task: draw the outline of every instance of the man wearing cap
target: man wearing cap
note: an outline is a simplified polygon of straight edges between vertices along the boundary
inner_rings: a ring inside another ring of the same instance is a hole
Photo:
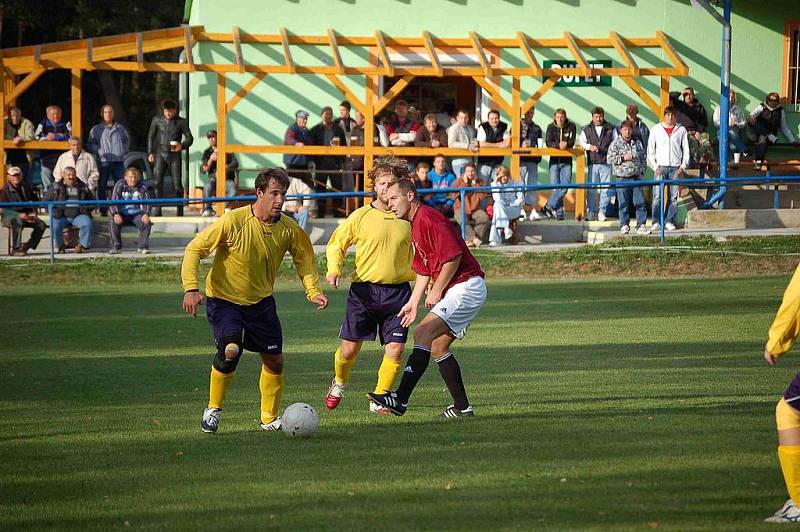
[[[204,186],[204,196],[211,197],[216,195],[216,191],[217,159],[218,155],[217,148],[217,131],[212,129],[207,131],[206,136],[210,146],[203,152],[201,163],[201,171],[210,177]],[[236,181],[238,170],[238,161],[233,153],[226,153],[225,161],[226,171],[225,195],[230,197],[236,195]],[[211,202],[207,202],[202,216],[213,216],[214,212]],[[229,210],[226,203],[226,211]]]
[[[284,138],[284,145],[301,147],[313,144],[313,139],[310,131],[307,127],[309,113],[303,110],[298,110],[295,114],[295,122],[287,128]],[[288,174],[302,179],[310,184],[310,177],[307,172],[308,170],[309,157],[302,154],[283,154],[283,162]]]
[[[42,220],[37,217],[35,209],[21,206],[0,208],[2,225],[12,228],[12,256],[26,256],[28,249],[36,249],[47,226]],[[39,201],[30,187],[24,183],[21,169],[15,165],[8,168],[6,185],[0,190],[0,202],[28,202]],[[32,228],[33,232],[28,242],[22,245],[22,230],[27,227]]]

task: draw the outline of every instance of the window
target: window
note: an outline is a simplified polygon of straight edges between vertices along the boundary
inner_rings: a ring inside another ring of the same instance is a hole
[[[789,21],[785,23],[784,40],[783,83],[783,95],[786,99],[787,104],[795,109],[795,111],[800,111],[800,21]]]

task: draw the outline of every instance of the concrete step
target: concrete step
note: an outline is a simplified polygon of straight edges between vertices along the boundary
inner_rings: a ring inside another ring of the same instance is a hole
[[[711,210],[693,210],[688,213],[686,228],[693,230],[716,230],[725,229],[729,230],[746,229],[800,228],[800,209],[727,209],[721,210],[713,209]]]

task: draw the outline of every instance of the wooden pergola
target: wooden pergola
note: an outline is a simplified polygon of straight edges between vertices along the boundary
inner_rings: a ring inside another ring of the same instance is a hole
[[[295,35],[281,27],[277,34],[248,34],[234,26],[229,33],[207,32],[200,26],[183,26],[174,28],[0,50],[0,103],[4,112],[45,72],[52,69],[71,70],[71,112],[74,134],[82,137],[81,112],[81,81],[84,70],[153,72],[208,72],[217,74],[217,150],[222,161],[228,153],[285,153],[315,155],[363,155],[367,171],[375,156],[390,154],[405,156],[430,155],[430,148],[375,146],[372,134],[364,135],[364,146],[297,146],[232,144],[227,142],[227,114],[269,74],[324,75],[365,118],[365,132],[373,131],[375,117],[417,76],[448,76],[469,77],[490,96],[493,105],[507,114],[513,124],[510,148],[482,148],[479,155],[511,157],[511,175],[518,175],[521,155],[567,155],[576,158],[577,183],[585,181],[585,161],[583,149],[520,148],[519,121],[564,76],[610,76],[619,78],[658,116],[668,103],[670,76],[687,76],[688,68],[663,32],[658,32],[652,37],[627,38],[613,31],[606,38],[579,38],[566,31],[560,38],[533,38],[520,31],[512,37],[494,38],[480,36],[474,32],[463,38],[438,38],[424,30],[420,36],[394,37],[377,30],[370,36],[344,36],[330,28],[325,35]],[[250,64],[242,52],[244,44],[281,47],[283,63]],[[577,66],[573,68],[543,68],[537,58],[542,49],[566,49]],[[233,52],[233,60],[197,61],[192,50],[199,42],[224,45]],[[592,49],[614,49],[621,60],[619,67],[596,68],[583,52]],[[292,50],[301,46],[321,49],[329,54],[331,64],[298,64]],[[634,47],[660,50],[668,60],[668,66],[640,66],[631,51]],[[0,157],[4,162],[6,149],[67,149],[67,142],[34,141],[14,146],[10,140],[3,140]],[[186,56],[186,63],[147,61],[144,54],[183,48]],[[251,73],[253,77],[228,100],[226,89],[227,75]],[[368,64],[348,65],[342,60],[342,48],[365,52]],[[393,64],[392,54],[414,53],[427,59],[429,64]],[[546,80],[534,93],[524,97],[521,92],[521,78],[530,76]],[[645,76],[659,77],[658,101],[642,88],[638,79]],[[364,94],[359,97],[344,81],[341,76],[364,76]],[[452,65],[441,60],[445,54],[465,54],[477,60],[466,65]],[[467,149],[442,148],[436,151],[451,157],[476,155]],[[583,216],[585,190],[576,189],[576,219]],[[400,78],[381,95],[378,90],[380,76]],[[224,165],[218,165],[217,195],[224,196]],[[524,59],[522,63],[512,65],[502,59],[504,52],[516,54]],[[501,90],[501,80],[509,78],[511,82],[511,100],[506,99]],[[4,138],[3,124],[0,120],[0,139]]]

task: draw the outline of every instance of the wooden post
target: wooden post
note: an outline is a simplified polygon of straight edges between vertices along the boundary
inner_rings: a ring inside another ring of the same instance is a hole
[[[227,143],[226,138],[226,75],[223,73],[217,75],[217,153],[216,176],[216,183],[215,196],[220,197],[225,196],[226,178],[226,158],[227,152],[226,147]],[[224,212],[224,202],[216,202],[214,206],[217,216],[221,216]]]
[[[79,138],[82,138],[82,103],[81,99],[82,91],[82,69],[78,68],[71,68],[71,113],[72,135]]]
[[[377,80],[375,76],[365,76],[366,96],[365,100],[366,112],[364,126],[364,148],[365,152],[364,159],[363,191],[368,191],[372,189],[372,183],[367,173],[369,172],[372,166],[374,158],[373,152],[374,148],[375,112],[375,104],[377,100]],[[370,201],[370,197],[364,197],[364,206]]]
[[[586,193],[586,189],[582,188],[575,188],[575,221],[584,219],[585,213]],[[578,184],[586,183],[586,174],[585,153],[575,154],[576,166],[576,178],[575,182]]]
[[[519,75],[512,78],[512,89],[511,144],[512,155],[511,156],[511,166],[510,170],[512,179],[519,180],[520,170],[520,155],[515,153],[520,146],[521,122],[521,100],[520,87],[521,83]]]
[[[669,104],[669,99],[670,77],[662,75],[660,81],[660,103],[661,115],[663,115],[663,111]],[[660,121],[661,116],[657,116],[656,119]]]
[[[0,187],[5,186],[6,178],[6,160],[4,143],[5,141],[5,125],[6,105],[6,77],[5,68],[0,64],[0,111],[2,111],[0,118]]]

